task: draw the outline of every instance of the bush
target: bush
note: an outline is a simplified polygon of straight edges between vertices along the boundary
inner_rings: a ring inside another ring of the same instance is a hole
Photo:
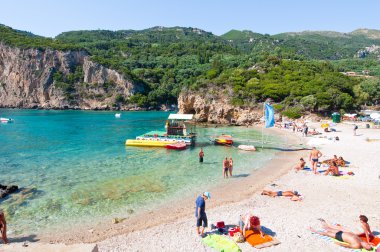
[[[287,109],[280,113],[282,114],[282,115],[287,117],[291,119],[297,119],[301,117],[302,116],[302,112],[303,112],[301,108],[297,107],[291,107]]]

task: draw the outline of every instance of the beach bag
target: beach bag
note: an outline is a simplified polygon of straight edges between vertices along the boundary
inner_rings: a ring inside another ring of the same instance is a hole
[[[237,232],[235,234],[234,232],[233,240],[238,243],[240,243],[244,242],[244,238],[242,234],[243,233]]]

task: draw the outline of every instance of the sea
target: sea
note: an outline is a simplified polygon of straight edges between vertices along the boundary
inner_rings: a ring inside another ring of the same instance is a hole
[[[253,170],[258,169],[275,157],[278,150],[270,148],[259,149],[255,152],[240,151],[236,146],[240,144],[258,145],[262,137],[262,131],[244,127],[206,127],[199,125],[188,125],[187,129],[197,133],[196,145],[183,151],[169,150],[162,148],[134,147],[125,146],[125,141],[152,130],[163,130],[170,112],[121,112],[121,118],[115,118],[115,112],[109,111],[34,110],[0,109],[0,116],[14,119],[14,123],[0,124],[0,184],[19,186],[20,191],[0,200],[0,207],[6,215],[9,235],[18,235],[37,234],[51,230],[75,228],[77,226],[115,217],[128,217],[140,211],[157,207],[176,198],[196,195],[201,189],[206,190],[221,183],[228,183],[249,175]],[[236,138],[234,147],[216,146],[210,140],[214,135],[229,134]],[[227,180],[222,178],[222,162],[225,157],[232,157],[234,161],[234,178]],[[280,142],[285,141],[278,136],[268,134],[264,131],[265,141]],[[199,163],[198,154],[201,146],[205,152],[204,163]]]

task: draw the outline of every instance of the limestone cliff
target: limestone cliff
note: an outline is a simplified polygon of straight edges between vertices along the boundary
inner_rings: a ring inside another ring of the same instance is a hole
[[[190,113],[195,115],[194,117],[197,122],[216,124],[224,124],[245,125],[258,123],[263,115],[262,110],[257,107],[239,106],[232,106],[229,98],[232,90],[224,89],[213,89],[209,88],[206,90],[201,90],[196,92],[192,91],[182,91],[178,99],[179,113]]]
[[[90,56],[84,51],[68,51],[66,52],[48,49],[43,50],[35,49],[23,49],[11,47],[0,43],[0,107],[31,108],[58,109],[72,108],[75,109],[110,109],[115,108],[115,102],[119,99],[123,99],[138,91],[143,91],[143,87],[132,82],[116,71],[107,68],[90,60]]]

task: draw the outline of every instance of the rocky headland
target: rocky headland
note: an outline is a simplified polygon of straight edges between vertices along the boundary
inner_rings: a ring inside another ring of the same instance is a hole
[[[118,103],[119,100],[125,99],[137,92],[143,91],[144,87],[128,79],[122,74],[114,70],[105,67],[91,60],[89,54],[85,51],[61,51],[49,49],[24,49],[13,47],[0,43],[0,107],[15,108],[67,109],[127,109],[123,103]]]

